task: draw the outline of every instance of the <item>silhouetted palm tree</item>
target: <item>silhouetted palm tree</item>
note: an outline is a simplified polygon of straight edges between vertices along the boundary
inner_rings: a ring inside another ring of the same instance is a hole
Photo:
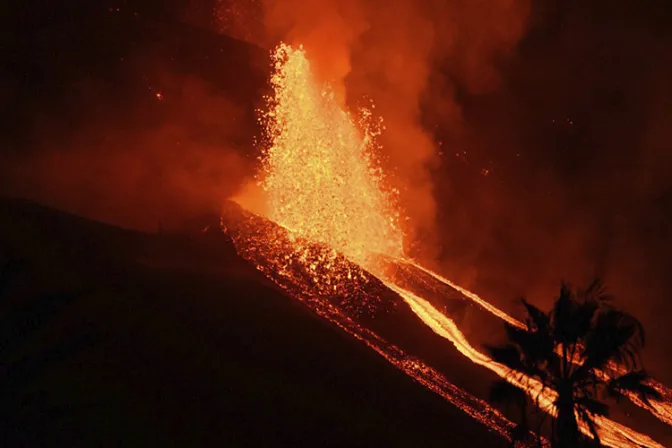
[[[526,329],[505,323],[508,343],[500,347],[488,347],[494,360],[509,367],[512,375],[524,383],[527,377],[540,381],[544,390],[551,389],[557,393],[555,404],[557,415],[552,424],[552,445],[561,448],[577,446],[582,438],[577,418],[587,426],[596,444],[600,443],[593,417],[608,415],[608,406],[601,401],[608,396],[618,397],[627,392],[635,392],[644,401],[659,396],[658,392],[646,384],[648,376],[642,368],[639,354],[645,343],[644,330],[641,324],[632,316],[613,307],[600,282],[595,280],[585,291],[572,291],[566,284],[562,285],[559,296],[550,312],[546,314],[523,299],[522,302],[526,310]],[[524,413],[527,400],[496,384],[491,390],[493,401],[514,401],[520,404]],[[514,436],[521,437],[529,434],[526,415],[520,422],[521,430],[515,432]]]

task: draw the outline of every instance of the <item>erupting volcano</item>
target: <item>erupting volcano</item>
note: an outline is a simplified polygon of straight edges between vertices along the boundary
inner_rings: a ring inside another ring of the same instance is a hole
[[[549,413],[554,414],[554,391],[542,390],[540,384],[531,378],[520,380],[508,375],[509,370],[472,346],[448,313],[439,310],[454,296],[518,327],[522,324],[474,294],[461,288],[404,256],[403,247],[402,217],[395,191],[386,180],[380,165],[380,153],[375,138],[382,130],[382,122],[375,119],[370,109],[354,114],[348,112],[332,86],[320,82],[312,71],[307,53],[301,48],[282,44],[273,52],[274,72],[270,81],[274,93],[268,100],[268,109],[260,118],[267,135],[258,181],[265,199],[263,218],[229,205],[224,213],[228,228],[239,253],[252,262],[272,280],[315,312],[365,343],[407,374],[507,438],[513,425],[485,402],[452,385],[441,372],[406,352],[395,340],[395,332],[389,328],[400,325],[393,315],[408,312],[439,336],[449,341],[466,359],[512,382],[535,397],[539,394],[539,407]],[[605,417],[596,420],[602,443],[609,446],[661,446],[649,437]],[[654,401],[651,408],[632,395],[633,402],[652,411],[657,418],[668,424],[672,423],[669,400]],[[659,383],[651,384],[669,398],[670,391]],[[580,423],[580,429],[589,436],[590,428]],[[430,291],[432,297],[422,297],[423,291]],[[404,332],[404,328],[394,328],[396,332]]]

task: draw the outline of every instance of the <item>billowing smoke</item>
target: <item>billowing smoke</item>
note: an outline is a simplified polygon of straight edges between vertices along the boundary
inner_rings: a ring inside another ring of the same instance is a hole
[[[63,9],[38,8],[25,20],[22,32],[31,39],[11,39],[11,59],[0,72],[2,101],[12,109],[2,122],[0,172],[0,194],[25,197],[74,213],[115,224],[152,231],[182,226],[193,217],[219,211],[222,200],[236,191],[244,178],[253,172],[252,137],[257,133],[253,110],[266,76],[253,68],[255,48],[182,20],[175,2],[161,6],[167,10],[110,4],[110,8],[89,4],[74,18]],[[256,54],[265,59],[262,50]]]
[[[146,93],[147,101],[132,101],[133,109],[126,112],[144,126],[136,126],[105,114],[108,120],[82,119],[78,124],[79,130],[63,136],[49,128],[62,121],[37,122],[34,127],[39,136],[30,149],[7,158],[1,169],[5,194],[27,197],[79,215],[123,226],[150,231],[182,227],[188,219],[207,213],[216,213],[221,200],[235,192],[249,168],[243,155],[233,146],[236,136],[226,123],[241,120],[241,112],[228,100],[208,92],[200,80],[163,80],[161,84],[166,90]],[[158,114],[163,117],[156,123],[149,122],[141,116]],[[99,89],[90,87],[84,97]]]
[[[670,208],[672,194],[669,127],[671,99],[669,9],[646,1],[641,8],[625,8],[606,1],[590,2],[549,0],[533,3],[522,0],[480,1],[287,1],[241,0],[226,30],[267,47],[280,38],[305,44],[325,77],[342,81],[352,102],[372,96],[386,122],[385,147],[388,160],[405,187],[404,203],[425,246],[433,246],[430,236],[439,236],[437,266],[442,272],[512,312],[520,311],[513,300],[522,294],[544,307],[550,306],[562,278],[580,286],[596,274],[602,277],[620,305],[641,318],[650,334],[650,366],[665,378],[665,350],[671,341],[665,317],[670,311],[668,269],[672,244]],[[437,146],[433,134],[438,134],[443,145]]]
[[[525,32],[529,13],[529,0],[500,0],[487,2],[422,0],[330,0],[240,1],[220,1],[220,10],[227,19],[223,24],[227,31],[268,46],[282,40],[305,47],[320,76],[335,86],[354,107],[364,98],[372,98],[385,122],[386,131],[383,135],[384,158],[391,176],[400,188],[402,204],[409,218],[411,241],[433,237],[436,211],[431,172],[438,163],[439,150],[430,125],[449,129],[455,141],[459,141],[465,125],[462,120],[461,107],[455,96],[455,90],[464,89],[470,92],[483,92],[496,88],[499,82],[498,63],[512,52]],[[425,248],[433,246],[424,240]]]

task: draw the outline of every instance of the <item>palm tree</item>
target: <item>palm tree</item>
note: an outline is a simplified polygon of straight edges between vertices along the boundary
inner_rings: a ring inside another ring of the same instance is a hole
[[[529,378],[537,380],[544,386],[541,393],[551,388],[557,395],[554,404],[558,413],[552,423],[551,446],[564,448],[577,446],[582,438],[577,418],[587,426],[596,444],[601,443],[593,417],[608,415],[608,407],[602,400],[608,396],[617,398],[626,393],[636,393],[645,403],[650,398],[659,398],[659,393],[645,383],[649,376],[642,368],[640,354],[645,342],[644,330],[640,322],[630,315],[615,308],[597,279],[587,289],[574,291],[564,282],[552,311],[545,313],[522,298],[527,315],[524,328],[505,323],[508,342],[502,346],[488,348],[494,360],[511,368],[510,375],[523,383]],[[521,398],[495,384],[491,391],[492,401],[514,401],[520,405]],[[522,429],[513,434],[514,438],[528,433],[526,416],[521,421]],[[522,406],[528,401],[522,399]],[[540,397],[532,397],[535,401]]]

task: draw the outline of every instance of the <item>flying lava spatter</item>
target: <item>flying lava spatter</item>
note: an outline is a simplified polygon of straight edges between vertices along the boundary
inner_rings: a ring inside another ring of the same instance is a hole
[[[259,248],[258,230],[234,238],[238,249],[281,287],[288,278],[295,283],[311,285],[294,294],[315,311],[365,343],[407,374],[504,435],[509,423],[485,403],[454,398],[469,395],[449,383],[436,371],[411,358],[372,332],[343,315],[333,306],[310,299],[310,287],[321,294],[348,290],[367,281],[364,272],[368,271],[399,295],[419,318],[437,334],[447,339],[469,360],[509,380],[508,370],[471,346],[454,322],[424,299],[403,288],[378,260],[382,256],[396,264],[409,266],[452,288],[493,314],[515,325],[521,324],[479,297],[404,257],[400,218],[394,192],[386,183],[383,173],[375,159],[375,138],[380,129],[369,110],[361,112],[359,121],[345,109],[330,86],[320,83],[312,72],[304,49],[282,44],[273,52],[274,72],[270,81],[275,93],[268,99],[269,109],[261,117],[270,144],[264,151],[259,181],[266,198],[266,217],[286,230],[281,237],[274,232],[261,238],[265,247]],[[649,437],[606,418],[596,420],[603,444],[615,447],[643,446],[656,447],[661,446]],[[529,378],[515,384],[535,397],[540,394],[540,407],[553,414],[554,391],[541,391],[538,382]],[[659,403],[653,413],[664,422],[669,410],[667,403]],[[296,270],[292,266],[297,263],[303,266],[301,278],[294,278]],[[343,257],[364,269],[353,269],[338,257]],[[590,435],[587,427],[581,427],[583,432]],[[264,265],[274,265],[273,270]]]
[[[373,162],[373,151],[380,124],[372,121],[370,111],[362,109],[358,126],[353,117],[338,102],[332,89],[317,82],[311,70],[303,49],[281,44],[274,54],[275,72],[271,79],[275,94],[270,100],[270,109],[262,118],[262,123],[272,143],[264,152],[262,185],[268,200],[268,217],[305,239],[327,244],[359,264],[366,264],[376,252],[396,257],[401,255],[403,239],[393,198],[381,187],[384,180],[382,172]]]

